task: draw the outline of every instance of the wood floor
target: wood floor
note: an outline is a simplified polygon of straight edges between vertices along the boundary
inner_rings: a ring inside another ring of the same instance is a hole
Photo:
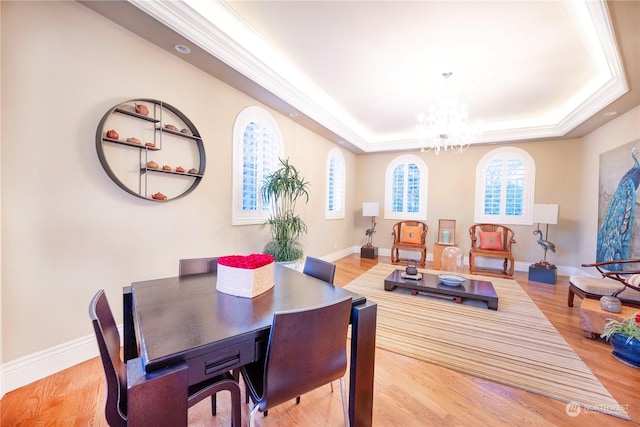
[[[376,354],[373,425],[378,426],[573,426],[596,425],[600,427],[640,425],[640,370],[623,365],[612,357],[610,346],[602,341],[586,339],[579,327],[579,298],[574,309],[566,306],[568,278],[560,276],[557,285],[528,282],[526,273],[516,273],[517,280],[571,346],[614,397],[625,409],[634,421],[625,421],[614,417],[583,409],[577,414],[567,415],[565,403],[531,393],[504,386],[379,349]],[[99,359],[95,358],[6,394],[0,402],[0,426],[106,426],[103,407],[104,401],[103,371]],[[338,426],[342,423],[339,386],[336,381],[333,394],[327,385],[303,396],[299,406],[293,401],[270,411],[268,418],[258,417],[259,426]],[[228,395],[219,396],[218,415],[212,418],[208,399],[189,409],[190,426],[230,426]],[[386,256],[373,260],[362,259],[356,254],[337,261],[336,285],[343,286],[379,262],[391,262]],[[243,426],[248,424],[249,407],[243,404]]]

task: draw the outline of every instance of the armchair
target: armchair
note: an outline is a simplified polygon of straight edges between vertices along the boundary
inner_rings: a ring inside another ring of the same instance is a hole
[[[394,225],[392,233],[394,240],[391,250],[391,260],[392,264],[397,264],[401,261],[406,260],[399,257],[399,250],[412,251],[420,252],[420,259],[418,265],[425,268],[426,253],[427,251],[425,241],[428,230],[428,226],[424,222],[418,221],[411,221],[407,220],[398,222]]]
[[[509,228],[503,225],[493,224],[473,224],[469,229],[471,241],[471,248],[469,254],[469,265],[470,273],[475,274],[486,274],[504,277],[513,277],[514,271],[514,258],[512,252],[512,245],[516,243],[514,236],[514,232]],[[498,258],[503,260],[503,267],[501,272],[494,269],[481,268],[476,265],[476,257]]]

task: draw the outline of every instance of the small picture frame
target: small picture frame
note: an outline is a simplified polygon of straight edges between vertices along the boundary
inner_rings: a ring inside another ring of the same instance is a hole
[[[455,228],[456,220],[450,219],[439,219],[438,232],[438,244],[445,245],[455,245]]]

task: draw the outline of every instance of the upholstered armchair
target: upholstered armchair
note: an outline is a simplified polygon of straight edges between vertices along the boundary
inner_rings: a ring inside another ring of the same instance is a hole
[[[484,274],[495,275],[505,277],[513,277],[514,271],[514,258],[512,252],[512,245],[516,243],[514,236],[514,232],[509,228],[503,225],[493,224],[473,224],[469,229],[471,241],[471,248],[469,254],[469,263],[470,273],[475,274]],[[498,258],[503,260],[503,267],[501,271],[493,269],[477,267],[476,262],[477,257],[490,258]]]

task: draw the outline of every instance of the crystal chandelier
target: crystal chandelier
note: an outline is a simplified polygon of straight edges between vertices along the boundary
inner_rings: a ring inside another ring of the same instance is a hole
[[[431,107],[428,115],[421,113],[418,117],[418,123],[416,127],[418,137],[418,141],[421,146],[421,151],[426,152],[433,151],[438,155],[442,150],[457,153],[463,153],[469,146],[474,141],[481,135],[481,124],[479,122],[471,126],[468,121],[468,113],[465,105],[460,105],[454,100],[445,99],[441,101],[440,105]],[[445,93],[446,91],[446,82],[451,76],[453,72],[446,72],[441,75],[445,78]]]

